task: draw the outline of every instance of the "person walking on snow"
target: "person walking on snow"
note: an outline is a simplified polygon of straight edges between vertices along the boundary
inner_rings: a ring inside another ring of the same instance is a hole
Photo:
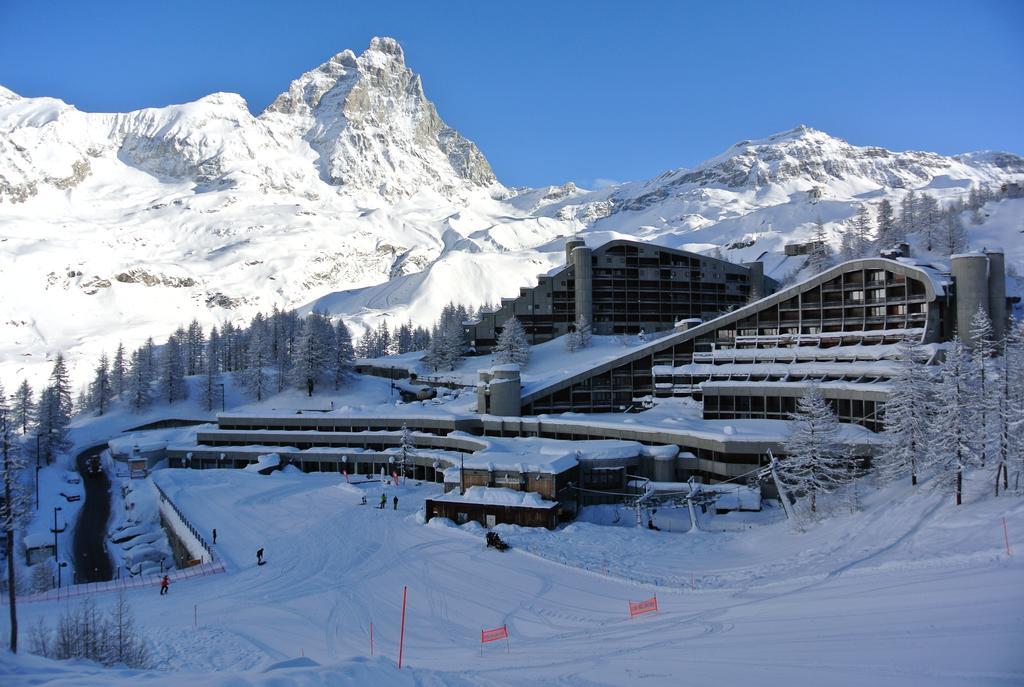
[[[260,547],[257,551],[257,559],[258,565],[261,565],[265,562],[263,561],[264,549]]]
[[[213,530],[212,528],[212,543],[216,545],[217,539],[217,531],[215,527]]]
[[[397,495],[393,497],[393,508],[396,512],[397,511],[398,499]]]
[[[169,577],[166,575],[164,575],[161,581],[160,588],[160,595],[166,595],[169,590]]]
[[[382,492],[380,499],[379,509],[385,509],[386,507],[386,494]]]

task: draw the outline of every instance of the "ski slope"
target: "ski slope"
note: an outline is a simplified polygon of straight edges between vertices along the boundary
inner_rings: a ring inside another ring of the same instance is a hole
[[[1004,552],[1000,519],[1007,516],[1013,545],[1024,551],[1024,504],[1018,499],[981,500],[959,509],[933,490],[910,495],[903,486],[870,493],[860,514],[839,513],[802,533],[775,517],[717,532],[661,533],[580,521],[554,532],[499,526],[514,548],[507,554],[485,549],[480,526],[454,527],[445,520],[422,524],[422,500],[440,489],[430,484],[389,487],[387,510],[378,510],[379,484],[347,485],[339,475],[283,473],[266,476],[233,470],[164,470],[153,477],[200,529],[218,528],[217,552],[227,563],[228,573],[176,584],[162,599],[156,589],[128,592],[140,624],[153,646],[158,669],[146,675],[146,684],[247,685],[296,684],[542,685],[815,684],[842,685],[1009,685],[1024,682],[1024,565]],[[119,685],[137,681],[135,673],[3,655],[0,676],[4,684]],[[57,603],[23,604],[23,627],[60,612]],[[627,602],[658,595],[659,614],[629,620]],[[509,652],[500,642],[479,648],[480,629],[504,625],[510,630]],[[395,667],[404,586],[408,597],[403,671]],[[727,525],[731,516],[715,516],[702,525]],[[264,547],[268,565],[256,566],[255,550]],[[369,623],[374,624],[374,659],[369,659]],[[114,601],[110,594],[96,598],[102,606]]]

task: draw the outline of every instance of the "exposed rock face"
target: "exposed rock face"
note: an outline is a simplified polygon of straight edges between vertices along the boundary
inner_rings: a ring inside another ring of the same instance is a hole
[[[634,211],[643,210],[696,187],[721,187],[738,190],[796,183],[814,199],[822,197],[825,186],[848,183],[892,189],[917,188],[927,184],[940,175],[950,174],[957,178],[988,177],[993,183],[1005,173],[1024,172],[1024,158],[1006,153],[971,154],[951,158],[928,152],[894,152],[878,147],[858,147],[803,125],[756,141],[743,141],[734,145],[721,155],[705,162],[693,169],[668,172],[635,188],[624,189],[613,196],[617,211]]]
[[[403,51],[394,39],[376,37],[360,57],[347,49],[298,79],[267,108],[260,118],[277,129],[301,136],[317,153],[321,178],[333,185],[370,190],[388,198],[407,196],[426,186],[446,196],[459,192],[461,186],[484,187],[498,183],[488,163],[476,146],[440,120],[434,105],[424,95],[420,78],[405,65]]]
[[[446,125],[424,93],[420,78],[405,65],[402,49],[392,38],[375,38],[362,56],[346,50],[293,82],[259,117],[252,116],[244,99],[233,93],[216,93],[195,102],[118,114],[89,114],[54,99],[21,98],[5,88],[0,93],[0,202],[22,202],[36,194],[42,183],[64,190],[78,186],[93,170],[88,157],[111,156],[159,179],[191,182],[201,191],[251,187],[262,192],[292,193],[303,189],[308,198],[319,196],[308,187],[319,178],[344,192],[370,192],[391,201],[426,189],[447,198],[464,197],[492,187],[495,194],[503,192],[486,160],[474,144]]]

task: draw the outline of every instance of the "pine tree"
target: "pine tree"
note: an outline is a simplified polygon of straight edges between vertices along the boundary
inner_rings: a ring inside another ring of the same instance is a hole
[[[430,344],[431,338],[431,334],[430,330],[424,327],[418,326],[413,330],[413,344],[412,351],[426,351]]]
[[[592,333],[591,325],[585,316],[581,314],[577,319],[575,324],[579,339],[580,348],[586,348],[591,345]]]
[[[0,388],[0,466],[3,498],[0,502],[0,523],[5,535],[5,545],[7,564],[7,604],[9,608],[10,630],[10,649],[12,653],[17,653],[18,624],[16,607],[17,590],[14,534],[29,510],[30,502],[21,477],[25,464],[20,451],[20,442],[17,436],[13,413],[7,404],[7,398],[1,385]]]
[[[127,387],[127,367],[126,352],[122,343],[119,342],[111,366],[110,375],[113,392],[117,397],[123,395]]]
[[[205,343],[204,335],[201,324],[194,318],[189,325],[184,338],[184,352],[185,374],[191,376],[199,374],[203,369],[203,358]]]
[[[1018,492],[1024,491],[1024,318],[1017,318],[1007,334],[1003,349],[1005,383],[1002,387],[1002,400],[999,412],[1002,420],[999,450],[1001,460],[1005,462],[1004,473],[1004,488],[1009,488],[1009,473],[1012,468],[1015,472],[1014,489]]]
[[[998,374],[996,401],[993,415],[996,423],[997,443],[997,468],[995,478],[995,495],[999,496],[1000,478],[1004,491],[1009,491],[1009,472],[1012,466],[1016,473],[1016,485],[1019,489],[1021,473],[1024,469],[1024,319],[1016,319],[1008,330],[1001,347],[1002,355],[995,361]]]
[[[382,357],[390,355],[394,352],[392,349],[393,345],[392,338],[386,320],[382,320],[378,325],[376,337],[376,355],[373,357]]]
[[[436,371],[441,368],[447,368],[451,371],[462,359],[465,352],[465,337],[463,323],[465,319],[465,308],[449,303],[442,311],[440,319],[434,326],[422,360]]]
[[[873,224],[871,216],[866,205],[860,205],[857,214],[854,219],[851,243],[852,252],[854,258],[859,258],[867,255],[871,240],[871,235],[873,231]]]
[[[937,484],[954,492],[957,506],[962,503],[963,472],[971,466],[976,444],[975,440],[977,409],[972,383],[976,377],[971,355],[958,336],[954,338],[946,352],[946,358],[941,367],[941,378],[936,389],[936,409],[930,429],[932,440],[930,448],[930,463],[937,476]]]
[[[15,393],[13,407],[12,409],[15,423],[21,430],[22,435],[27,434],[29,427],[33,424],[35,417],[35,407],[33,401],[32,389],[27,380],[23,380]]]
[[[893,207],[887,199],[883,199],[878,205],[876,218],[878,230],[878,242],[881,249],[890,248],[900,241],[896,225]]]
[[[222,392],[223,386],[220,375],[220,336],[217,328],[213,327],[207,340],[205,353],[203,357],[205,368],[202,381],[202,394],[201,399],[203,406],[212,413],[216,402]]]
[[[295,345],[294,365],[292,371],[293,385],[297,388],[306,390],[310,397],[318,384],[326,380],[329,374],[334,344],[334,333],[329,320],[326,314],[313,311],[306,317],[300,334]]]
[[[996,398],[992,372],[993,360],[996,350],[992,325],[988,314],[980,306],[971,318],[970,327],[975,378],[972,387],[975,391],[975,403],[977,411],[978,445],[978,460],[981,467],[985,467],[992,438],[989,432],[990,421],[995,411]]]
[[[57,454],[70,448],[70,442],[67,435],[73,409],[68,371],[62,353],[57,353],[48,386],[42,392],[37,410],[35,431],[37,436],[40,452],[48,464],[52,463]]]
[[[395,336],[396,347],[398,354],[404,354],[412,352],[417,349],[414,348],[413,327],[411,321],[408,321],[399,327]]]
[[[528,361],[530,353],[530,347],[524,330],[518,318],[512,316],[505,322],[495,347],[495,362],[502,364],[513,363],[524,367]]]
[[[331,370],[335,389],[339,389],[347,380],[352,373],[354,366],[355,356],[350,333],[343,320],[339,319],[335,328],[333,359]],[[411,345],[411,327],[409,333]]]
[[[269,347],[264,338],[265,332],[258,328],[250,332],[246,355],[247,359],[246,366],[242,374],[244,386],[249,394],[258,401],[262,401],[269,393],[270,389],[269,384],[270,380],[266,372],[266,368],[269,358]]]
[[[923,193],[920,198],[918,205],[918,232],[927,251],[931,251],[937,242],[942,219],[942,213],[938,202],[933,195]]]
[[[918,197],[912,188],[901,200],[901,209],[898,227],[903,238],[917,232],[919,228]]]
[[[156,378],[158,373],[157,366],[156,350],[155,343],[152,337],[148,337],[141,350],[141,363],[144,369],[144,374],[147,379],[152,380]]]
[[[187,398],[187,387],[185,383],[185,373],[182,349],[178,335],[172,335],[168,340],[163,350],[160,373],[160,389],[162,398],[168,403],[173,403]]]
[[[129,407],[136,413],[140,413],[151,404],[152,385],[152,379],[150,375],[150,366],[146,361],[147,354],[144,348],[140,348],[132,354],[128,377],[128,383],[127,390]]]
[[[912,485],[917,485],[920,472],[927,459],[930,442],[929,429],[934,408],[934,376],[925,359],[925,355],[917,344],[905,340],[900,346],[898,357],[899,371],[890,381],[891,392],[884,406],[884,443],[882,449],[873,461],[874,468],[883,480],[887,481],[909,475]]]
[[[947,256],[962,252],[967,247],[967,239],[966,232],[963,226],[960,210],[958,206],[954,205],[944,214],[941,235],[941,247]]]
[[[106,413],[110,406],[114,392],[110,376],[110,364],[106,353],[102,353],[96,369],[93,381],[89,389],[89,407],[101,416]]]
[[[852,481],[853,476],[848,455],[840,441],[840,427],[837,417],[816,386],[812,386],[797,402],[796,412],[790,417],[793,422],[792,430],[784,446],[786,457],[779,465],[780,478],[799,493],[810,497],[811,513],[817,512],[818,494],[827,494]]]
[[[573,353],[579,350],[580,346],[580,338],[578,333],[574,327],[566,335],[565,345],[568,352]]]
[[[806,264],[815,274],[819,273],[827,268],[831,262],[831,250],[828,245],[827,240],[827,236],[823,220],[819,215],[815,222],[815,231],[812,240],[812,246],[809,252]]]

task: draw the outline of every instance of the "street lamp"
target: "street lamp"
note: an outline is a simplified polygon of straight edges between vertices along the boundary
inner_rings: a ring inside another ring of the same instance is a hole
[[[55,559],[58,559],[58,540],[57,535],[65,530],[67,527],[58,529],[58,512],[62,511],[62,507],[56,506],[54,509],[54,525],[52,531],[54,535],[54,555]]]
[[[39,472],[41,468],[39,464],[38,457],[37,453],[37,463],[35,467],[35,508],[38,512],[39,506]]]

